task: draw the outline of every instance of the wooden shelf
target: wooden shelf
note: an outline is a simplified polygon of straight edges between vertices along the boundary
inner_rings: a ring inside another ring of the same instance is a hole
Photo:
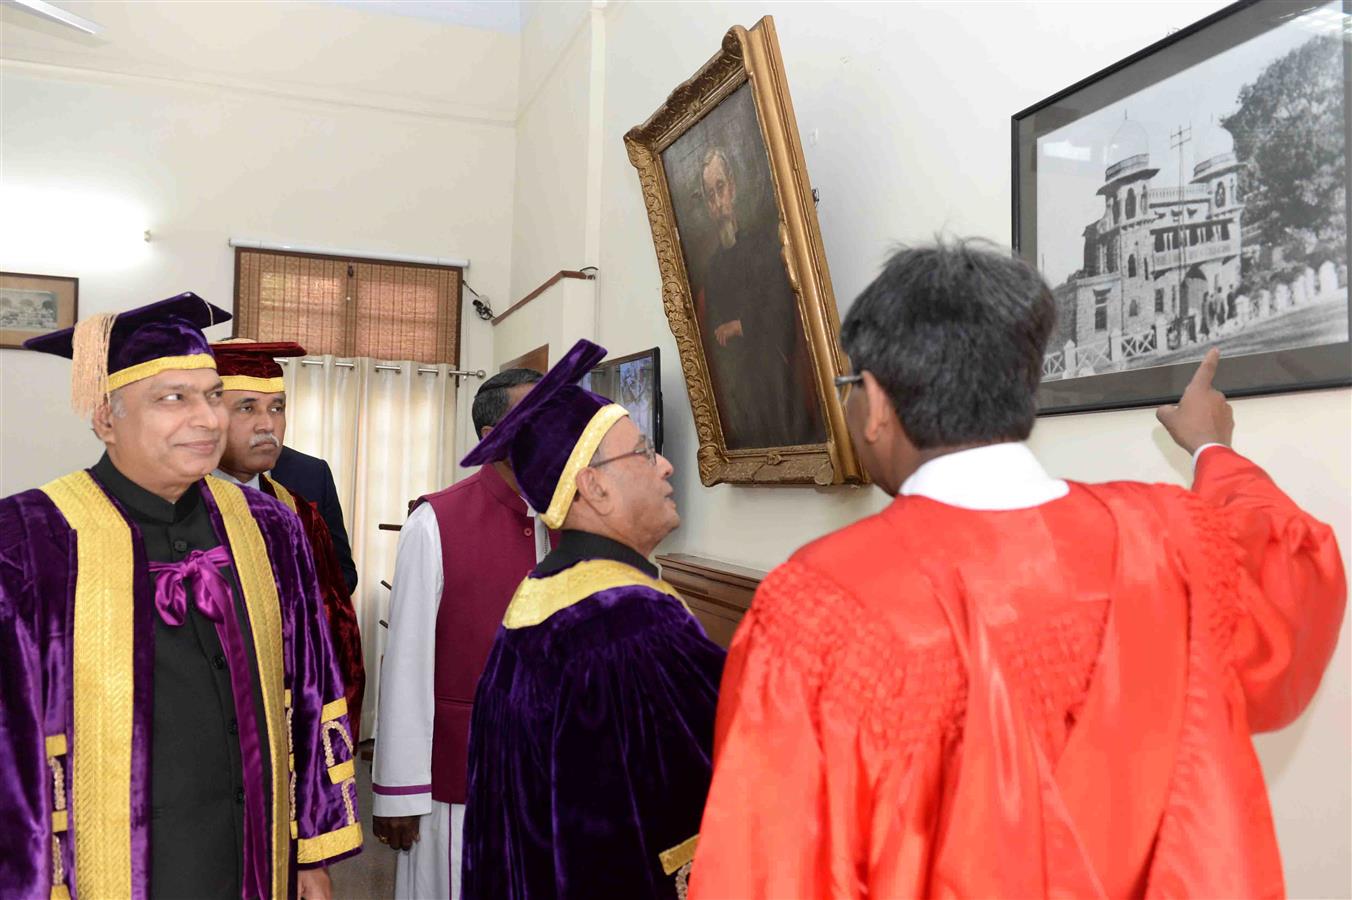
[[[765,572],[721,561],[685,554],[664,554],[656,557],[664,579],[679,591],[703,626],[711,639],[727,648],[738,625],[750,606],[756,589],[765,576]]]

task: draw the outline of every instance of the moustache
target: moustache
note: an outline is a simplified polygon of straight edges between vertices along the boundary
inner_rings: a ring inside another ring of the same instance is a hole
[[[280,448],[281,446],[280,442],[274,434],[267,433],[253,436],[250,441],[250,448],[254,448],[266,444],[270,444],[275,447]]]

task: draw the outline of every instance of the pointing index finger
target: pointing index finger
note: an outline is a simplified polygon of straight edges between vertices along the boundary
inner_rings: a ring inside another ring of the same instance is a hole
[[[1217,370],[1220,357],[1219,349],[1213,347],[1207,353],[1195,372],[1187,388],[1205,390],[1210,389]]]

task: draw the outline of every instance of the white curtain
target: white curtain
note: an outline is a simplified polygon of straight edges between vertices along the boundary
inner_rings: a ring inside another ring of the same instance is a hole
[[[378,529],[378,524],[403,524],[409,500],[451,484],[455,467],[456,378],[448,374],[449,366],[365,359],[339,360],[332,356],[288,360],[285,370],[288,407],[287,444],[300,451],[327,460],[332,469],[351,542],[359,583],[353,600],[361,632],[367,680],[363,710],[364,731],[373,736],[379,685],[379,663],[385,647],[386,629],[378,623],[388,619],[389,591],[379,583],[392,577],[398,532]]]

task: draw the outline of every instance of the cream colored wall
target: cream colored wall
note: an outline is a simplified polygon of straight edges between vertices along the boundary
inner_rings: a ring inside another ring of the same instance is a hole
[[[549,20],[552,27],[541,36],[563,41],[553,65],[545,72],[532,72],[546,58],[542,52],[521,59],[522,99],[517,121],[518,146],[527,150],[517,154],[513,214],[513,253],[510,303],[520,299],[562,269],[576,269],[595,262],[585,258],[588,132],[588,76],[592,46],[586,4],[578,4],[584,7],[581,19]],[[549,6],[540,12],[542,17],[557,17],[558,11]],[[575,95],[578,84],[584,85],[581,97]],[[529,20],[538,28],[538,19]]]
[[[79,276],[81,314],[122,309],[191,289],[228,310],[233,292],[232,236],[357,250],[469,258],[469,283],[493,297],[508,295],[519,37],[373,14],[327,4],[70,3],[66,6],[107,26],[103,37],[86,39],[6,6],[0,14],[5,36],[0,48],[0,230],[0,269]],[[94,460],[100,447],[66,405],[69,363],[25,351],[0,349],[0,495],[27,488]],[[461,364],[492,369],[492,327],[466,314]],[[461,449],[469,445],[468,406],[477,380],[461,385]]]
[[[520,36],[369,12],[328,3],[275,0],[265,3],[241,3],[230,0],[104,2],[100,0],[63,0],[61,7],[102,24],[104,33],[90,37],[7,6],[0,14],[5,31],[0,56],[9,59],[209,85],[233,86],[254,92],[384,110],[389,109],[489,123],[512,124],[516,113]]]
[[[582,338],[595,340],[596,281],[567,278],[558,281],[515,313],[493,328],[494,370],[543,345],[548,345],[548,358],[551,366],[559,360],[576,341]]]
[[[557,66],[589,17],[593,3],[589,0],[521,0],[522,21],[521,47],[530,47],[530,52],[521,54],[519,82],[521,102],[519,111],[523,112],[529,107],[529,99],[538,91],[546,79],[564,77],[556,72]],[[586,109],[581,104],[577,109]]]
[[[1007,245],[1010,238],[1010,115],[1222,6],[1219,2],[1161,4],[1115,3],[812,4],[716,2],[631,3],[606,6],[604,14],[604,98],[600,198],[600,341],[617,356],[656,344],[664,354],[667,454],[674,462],[683,526],[662,547],[760,567],[771,567],[802,543],[879,508],[886,500],[875,489],[701,487],[695,471],[695,443],[685,388],[661,305],[659,279],[642,199],[621,139],[715,51],[726,28],[774,14],[812,182],[822,192],[818,215],[841,309],[871,280],[892,245],[944,233],[985,236]],[[1313,708],[1289,730],[1259,740],[1293,896],[1352,896],[1348,750],[1352,734],[1347,625],[1337,655]],[[1336,528],[1345,556],[1352,545],[1350,392],[1346,390],[1236,401],[1237,446],[1265,465],[1296,499]],[[1064,477],[1184,481],[1188,462],[1168,446],[1148,410],[1042,419],[1031,442],[1050,470]],[[589,99],[585,82],[571,85],[574,108]],[[523,56],[545,55],[546,48],[532,42],[528,24]],[[523,136],[521,154],[545,159]],[[566,261],[532,263],[553,271]]]
[[[604,64],[603,29],[588,0],[525,0],[522,45],[531,47],[531,53],[521,55],[519,80],[521,87],[517,121],[518,147],[526,149],[517,156],[514,202],[511,302],[520,299],[561,269],[578,269],[596,264],[601,143],[599,139],[600,107],[604,86],[598,80],[593,88],[593,67]]]

